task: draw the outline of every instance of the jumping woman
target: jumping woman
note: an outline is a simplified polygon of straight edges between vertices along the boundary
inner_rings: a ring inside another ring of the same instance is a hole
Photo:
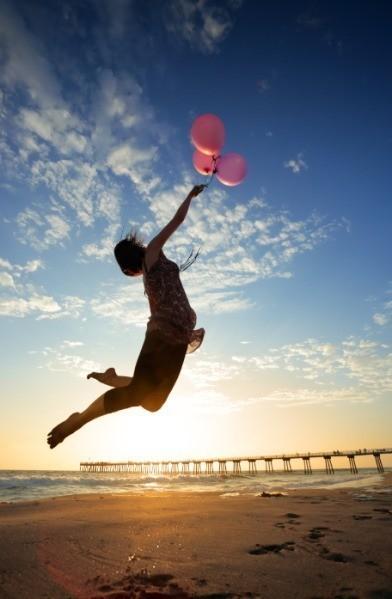
[[[99,397],[84,411],[71,414],[67,419],[55,427],[48,435],[48,445],[53,449],[66,438],[92,420],[109,413],[135,406],[140,406],[153,413],[161,408],[173,388],[181,370],[186,353],[194,352],[202,343],[205,331],[201,328],[195,329],[196,315],[189,303],[179,276],[180,268],[173,262],[166,258],[162,250],[163,246],[184,220],[186,216],[192,199],[203,191],[205,185],[197,185],[191,191],[169,223],[145,246],[133,235],[129,234],[115,246],[114,253],[121,270],[126,276],[143,276],[145,292],[148,298],[151,314],[148,323],[144,342],[134,370],[133,377],[118,376],[112,367],[101,373],[92,372],[86,378],[93,378],[113,388],[107,391]]]

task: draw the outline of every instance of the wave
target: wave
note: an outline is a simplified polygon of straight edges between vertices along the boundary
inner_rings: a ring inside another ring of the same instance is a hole
[[[345,471],[336,471],[334,475],[328,475],[323,471],[313,471],[312,475],[294,472],[288,473],[259,473],[255,475],[246,474],[236,475],[229,474],[224,476],[203,474],[158,475],[130,473],[93,473],[73,471],[0,471],[0,501],[17,501],[64,495],[88,493],[156,492],[172,491],[232,493],[259,493],[263,491],[286,490],[313,488],[342,488],[346,487],[367,488],[373,487],[381,481],[381,476],[373,469],[362,469],[355,475]]]

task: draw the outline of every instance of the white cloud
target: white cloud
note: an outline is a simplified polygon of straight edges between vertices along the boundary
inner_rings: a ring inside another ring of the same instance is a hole
[[[77,318],[81,316],[81,311],[85,304],[84,300],[75,296],[63,296],[61,299],[55,298],[51,295],[45,293],[33,284],[29,282],[29,278],[40,268],[44,268],[44,263],[40,260],[28,260],[25,265],[13,264],[8,260],[0,258],[0,267],[12,271],[12,275],[7,272],[0,273],[0,287],[2,282],[4,283],[0,298],[0,315],[4,316],[21,318],[29,316],[34,316],[36,320],[51,319],[55,319],[69,317]]]
[[[25,137],[24,147],[33,151],[39,151],[42,146],[39,142],[42,140],[50,144],[62,155],[69,155],[75,152],[80,154],[86,150],[87,142],[86,137],[80,132],[86,128],[82,125],[81,121],[64,108],[61,109],[53,108],[42,111],[22,108],[19,113],[18,118],[18,122],[24,133]],[[32,136],[26,135],[26,131],[34,135]]]
[[[249,404],[248,400],[234,400],[224,393],[214,388],[208,388],[188,393],[182,398],[183,400],[176,403],[176,414],[178,410],[182,410],[188,414],[191,413],[195,413],[218,416],[241,411],[245,406]]]
[[[214,2],[207,0],[173,0],[169,3],[165,24],[170,34],[174,34],[179,38],[184,40],[189,43],[191,47],[205,54],[210,54],[218,51],[220,45],[226,38],[233,27],[234,23],[233,17],[227,9],[228,8],[235,10],[240,7],[240,3],[231,3],[231,5],[222,6],[222,3]]]
[[[133,280],[131,282],[120,287],[117,283],[113,289],[106,286],[102,292],[99,292],[97,297],[90,301],[90,305],[91,309],[99,318],[110,319],[123,324],[128,325],[132,324],[141,327],[145,327],[149,314],[147,299],[143,294],[143,290],[141,285],[141,281]]]
[[[84,343],[80,341],[76,341],[64,340],[62,344],[61,343],[61,347],[79,347],[84,345]]]
[[[61,310],[61,308],[57,302],[50,296],[35,294],[33,294],[30,298],[26,299],[18,297],[19,298],[0,298],[0,315],[5,316],[24,317],[30,314],[38,313],[51,314],[55,313]]]
[[[55,213],[46,213],[41,208],[41,214],[35,209],[28,207],[17,214],[16,223],[18,227],[17,239],[23,244],[28,245],[37,250],[48,249],[50,246],[57,245],[63,246],[63,240],[69,238],[70,225],[63,216]]]
[[[213,189],[193,202],[185,222],[176,232],[165,248],[166,255],[181,265],[189,253],[189,240],[193,240],[194,248],[201,247],[201,254],[193,266],[181,276],[191,304],[198,313],[201,327],[203,312],[220,314],[254,308],[254,304],[246,295],[244,289],[247,285],[263,278],[276,277],[288,278],[292,274],[286,270],[293,258],[302,253],[313,249],[329,237],[333,231],[342,227],[342,223],[327,223],[315,214],[303,221],[292,221],[286,211],[273,212],[262,198],[252,198],[249,202],[229,208],[225,205],[226,193],[219,189]],[[105,288],[104,297],[95,299],[92,309],[103,317],[113,318],[126,324],[133,323],[140,325],[142,319],[146,320],[147,312],[140,305],[136,296],[132,292],[132,310],[124,309],[130,298],[119,296],[117,286],[112,290]],[[173,190],[161,190],[149,194],[147,198],[155,225],[155,232],[149,220],[148,224],[148,238],[152,238],[160,228],[171,219],[182,200],[187,195],[190,186],[186,182],[175,185]],[[113,254],[112,230],[108,236],[103,235],[100,246],[95,243],[84,245],[83,252],[87,255],[102,258]]]
[[[333,386],[331,393],[336,389],[336,379],[351,385],[355,383],[354,391],[364,397],[370,398],[388,392],[392,392],[392,354],[388,346],[375,341],[350,337],[339,343],[326,343],[313,339],[309,339],[303,342],[284,345],[278,348],[273,348],[261,356],[253,356],[247,360],[248,364],[252,365],[261,370],[282,370],[292,373],[296,379],[311,381],[326,388]]]
[[[8,86],[15,88],[22,82],[25,86],[32,101],[44,109],[55,106],[61,107],[63,102],[59,86],[51,66],[46,58],[42,43],[38,42],[28,30],[22,19],[8,2],[1,2],[0,36],[5,47],[7,59],[3,62],[0,74],[0,80]]]
[[[8,273],[4,272],[0,272],[0,286],[4,287],[8,287],[15,288],[15,285],[13,277]]]
[[[112,149],[107,158],[107,164],[114,174],[129,177],[134,184],[143,192],[148,193],[158,186],[161,182],[160,178],[152,174],[152,163],[156,157],[158,148],[154,146],[142,149],[133,142],[129,141],[121,145]]]
[[[285,162],[284,163],[284,167],[289,169],[295,174],[308,169],[308,165],[306,163],[303,159],[303,157],[302,153],[299,153],[296,158],[297,159],[291,159]]]
[[[24,266],[16,264],[12,264],[9,260],[4,259],[0,257],[0,267],[15,271],[19,274],[20,273],[30,273],[34,272],[40,268],[44,268],[44,264],[41,259],[28,260]]]
[[[217,383],[226,380],[232,380],[239,372],[239,367],[235,364],[228,362],[220,361],[210,355],[209,357],[204,359],[196,358],[185,362],[183,369],[184,374],[196,388],[211,388]]]
[[[80,355],[74,354],[64,353],[63,349],[66,347],[65,342],[58,348],[46,347],[42,350],[30,350],[29,353],[33,355],[42,355],[46,360],[37,367],[55,372],[68,372],[77,377],[85,379],[87,374],[92,371],[98,371],[102,370],[101,364],[95,361]],[[70,349],[77,346],[72,344],[67,347]]]
[[[56,311],[52,313],[46,314],[48,313],[41,314],[37,316],[37,320],[51,320],[68,317],[78,319],[81,317],[82,311],[86,303],[85,299],[74,296],[64,296],[61,301],[61,307]]]
[[[34,207],[28,206],[15,217],[18,228],[17,237],[21,243],[28,244],[36,250],[45,250],[52,246],[63,246],[65,240],[70,238],[73,224],[91,227],[97,219],[104,218],[108,223],[105,231],[100,240],[101,246],[85,244],[86,249],[82,250],[86,256],[93,256],[100,257],[110,255],[108,249],[111,244],[119,226],[121,201],[119,188],[112,182],[105,181],[94,167],[85,163],[76,164],[68,159],[55,162],[49,161],[36,161],[32,167],[33,183],[37,185],[43,183],[56,193],[56,199],[52,198],[49,205],[35,203]],[[68,214],[69,210],[76,218],[76,224]]]
[[[322,389],[311,389],[307,388],[293,389],[280,389],[270,393],[256,397],[250,398],[250,402],[254,404],[265,402],[271,402],[281,408],[316,405],[322,405],[331,406],[338,402],[361,403],[369,403],[373,400],[366,391],[353,387],[346,387],[344,388]]]
[[[174,258],[180,262],[188,248],[190,238],[194,243],[194,247],[201,247],[201,254],[198,260],[187,273],[187,288],[190,294],[200,305],[204,304],[209,306],[222,300],[222,295],[215,295],[208,299],[207,293],[219,294],[222,290],[231,293],[236,306],[244,308],[250,307],[250,302],[234,290],[263,278],[276,277],[290,278],[287,267],[297,255],[312,250],[330,236],[333,231],[342,227],[343,223],[332,222],[328,223],[315,214],[302,221],[293,221],[286,211],[272,211],[263,199],[252,198],[249,202],[229,208],[225,205],[226,193],[219,189],[212,189],[204,193],[193,202],[184,224],[178,229],[168,245],[169,256],[173,249]],[[161,190],[150,195],[148,199],[153,216],[159,227],[167,223],[174,214],[182,199],[190,191],[186,181],[169,191]]]
[[[382,326],[386,325],[389,321],[389,317],[385,314],[381,313],[375,313],[372,318],[373,318],[373,320],[377,325]]]
[[[103,233],[100,237],[100,243],[91,243],[83,245],[82,250],[82,254],[87,257],[93,257],[98,260],[103,260],[107,258],[113,258],[114,240],[119,229],[119,225],[114,223],[108,225]]]
[[[373,314],[372,319],[374,323],[380,327],[383,327],[391,322],[392,318],[392,300],[387,300],[382,303],[377,312]],[[386,295],[389,295],[391,292],[390,288],[386,291]]]

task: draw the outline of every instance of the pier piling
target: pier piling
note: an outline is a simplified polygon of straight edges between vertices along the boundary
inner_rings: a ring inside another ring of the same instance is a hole
[[[310,459],[309,457],[303,457],[304,474],[312,474],[312,469]]]
[[[326,472],[328,474],[334,474],[334,470],[331,458],[331,456],[324,456]]]
[[[373,453],[376,463],[377,469],[379,473],[383,473],[384,472],[384,468],[381,460],[380,453],[381,452],[375,452]]]
[[[265,471],[268,472],[273,472],[274,470],[272,458],[266,458],[265,461]]]

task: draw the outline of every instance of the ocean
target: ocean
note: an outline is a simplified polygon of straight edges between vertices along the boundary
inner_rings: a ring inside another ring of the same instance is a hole
[[[248,494],[257,494],[264,492],[290,491],[290,489],[304,489],[315,488],[332,489],[353,487],[359,491],[372,491],[382,480],[382,475],[374,469],[360,469],[358,474],[352,474],[346,470],[335,470],[335,474],[327,475],[324,470],[314,470],[312,476],[297,472],[285,473],[281,472],[221,476],[215,475],[157,475],[114,472],[100,473],[73,471],[56,471],[0,470],[0,502],[15,502],[36,500],[50,497],[91,493],[103,494],[130,493],[187,492],[193,493],[214,492],[223,495]],[[386,472],[392,471],[392,468],[385,468]]]

